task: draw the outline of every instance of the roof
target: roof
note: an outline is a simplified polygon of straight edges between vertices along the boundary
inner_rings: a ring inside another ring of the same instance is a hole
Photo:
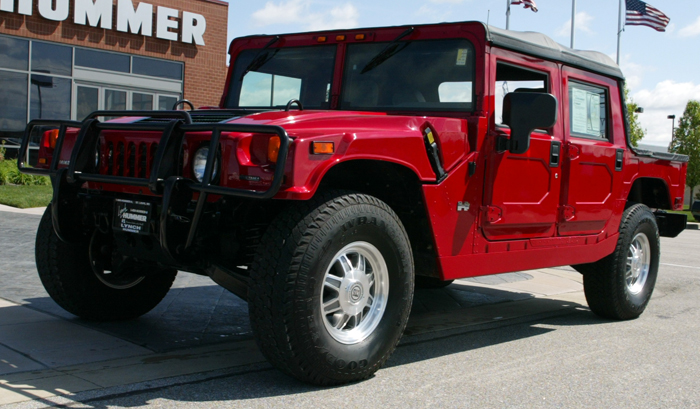
[[[392,29],[415,27],[456,26],[465,25],[478,26],[482,27],[486,34],[486,41],[499,47],[520,52],[545,59],[563,62],[569,65],[620,79],[625,79],[618,65],[608,56],[600,52],[583,50],[575,50],[562,45],[542,33],[534,32],[521,32],[502,29],[476,21],[463,21],[459,22],[418,25],[410,25],[363,28],[328,30],[304,33],[302,34],[320,34],[356,32],[361,32],[367,30]],[[272,35],[251,35],[240,38],[270,37]],[[293,34],[278,34],[282,36]]]
[[[577,50],[561,45],[542,33],[532,32],[522,32],[506,30],[491,26],[485,26],[488,41],[497,46],[552,60],[560,61],[570,65],[596,72],[620,79],[625,79],[618,65],[608,55],[595,51]]]

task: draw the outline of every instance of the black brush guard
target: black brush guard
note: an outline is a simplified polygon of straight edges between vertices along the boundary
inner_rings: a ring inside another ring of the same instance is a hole
[[[290,139],[285,130],[278,126],[229,124],[224,122],[212,123],[193,123],[190,114],[185,111],[95,111],[82,122],[72,121],[35,120],[28,124],[24,134],[18,160],[18,167],[23,173],[50,176],[54,187],[52,203],[52,219],[55,231],[62,240],[69,242],[84,240],[84,232],[76,228],[75,217],[71,217],[80,207],[78,192],[83,182],[94,182],[145,187],[155,194],[162,195],[162,207],[159,218],[159,239],[162,251],[174,262],[191,248],[206,205],[208,195],[230,196],[257,199],[270,199],[277,193],[281,186],[288,154]],[[279,154],[271,186],[265,191],[257,191],[212,185],[213,169],[222,132],[273,134],[280,137]],[[149,178],[142,178],[97,174],[94,157],[100,133],[106,130],[135,131],[161,131],[162,135],[153,162]],[[201,182],[176,175],[176,170],[172,165],[178,161],[186,132],[211,132],[210,146],[217,147],[209,150],[205,171]],[[49,169],[40,169],[27,166],[27,150],[34,127],[59,128],[59,134],[53,154],[53,158]],[[174,209],[181,209],[191,202],[194,191],[199,193],[193,218],[185,241],[168,232],[173,223],[178,223]],[[79,130],[68,167],[59,168],[59,160],[67,128],[78,128]],[[99,121],[97,117],[139,117],[161,120],[156,122],[112,123]]]

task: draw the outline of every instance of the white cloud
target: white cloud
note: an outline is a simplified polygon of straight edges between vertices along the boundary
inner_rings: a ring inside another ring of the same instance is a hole
[[[693,23],[679,30],[678,35],[681,37],[691,37],[696,36],[700,34],[700,17],[698,17]]]
[[[331,9],[327,9],[323,10],[318,4],[313,4],[311,0],[284,0],[276,3],[272,1],[267,2],[263,8],[256,11],[252,14],[252,18],[255,25],[260,26],[265,26],[281,24],[298,24],[302,26],[304,30],[317,30],[347,28],[358,27],[359,12],[353,4],[349,3],[337,6]]]
[[[667,115],[676,115],[676,127],[689,99],[700,100],[700,85],[691,82],[679,83],[672,80],[666,80],[657,84],[653,90],[641,90],[633,94],[634,101],[640,106],[644,107],[645,112],[639,115],[640,123],[647,130],[647,134],[642,143],[661,145],[669,145],[671,138],[671,120],[667,119]]]
[[[644,66],[631,61],[631,55],[627,54],[621,56],[620,67],[625,77],[626,83],[629,91],[634,93],[642,83],[644,74],[645,73],[657,71],[655,67]],[[617,55],[609,55],[614,60]]]
[[[590,34],[594,33],[590,26],[594,18],[586,12],[577,12],[575,18],[575,27],[577,32],[580,31]],[[570,19],[556,30],[555,35],[561,37],[566,37],[570,36],[571,32],[571,19]]]
[[[464,2],[464,0],[428,0],[432,3],[445,4],[443,3],[456,4],[460,4]]]

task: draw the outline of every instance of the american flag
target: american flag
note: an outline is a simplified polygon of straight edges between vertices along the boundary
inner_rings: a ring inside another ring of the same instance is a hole
[[[660,32],[664,32],[667,25],[669,24],[670,20],[664,13],[652,6],[640,0],[626,0],[626,25],[642,25],[650,27]]]
[[[514,5],[518,5],[523,4],[525,8],[531,8],[533,12],[537,12],[538,10],[534,0],[511,0],[510,4]]]

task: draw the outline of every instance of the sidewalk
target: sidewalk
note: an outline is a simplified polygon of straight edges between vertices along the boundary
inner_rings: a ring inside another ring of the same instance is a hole
[[[144,382],[170,385],[182,376],[209,376],[218,371],[230,372],[251,365],[268,366],[251,336],[235,341],[168,351],[159,353],[121,338],[98,330],[78,320],[71,321],[19,304],[0,299],[0,405],[39,400],[44,404],[51,402],[70,402],[70,396],[88,391],[102,395],[126,388],[140,388],[136,384]],[[526,272],[459,280],[444,289],[416,291],[414,306],[402,343],[409,343],[447,334],[462,333],[505,322],[526,322],[549,316],[561,315],[586,306],[582,291],[581,275],[569,269],[543,269]]]
[[[13,207],[0,204],[0,212],[18,213],[25,214],[39,215],[43,215],[46,208],[44,207],[33,208],[25,209],[21,209]]]

